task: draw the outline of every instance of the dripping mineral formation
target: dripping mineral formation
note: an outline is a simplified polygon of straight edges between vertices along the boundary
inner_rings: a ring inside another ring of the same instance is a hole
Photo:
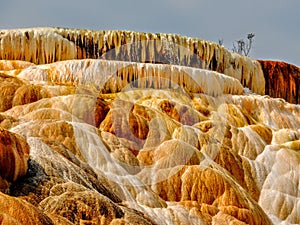
[[[280,62],[258,61],[233,53],[218,45],[207,41],[167,34],[156,34],[122,31],[95,31],[57,28],[34,28],[36,29],[0,30],[0,224],[232,224],[300,224],[300,138],[299,67]]]

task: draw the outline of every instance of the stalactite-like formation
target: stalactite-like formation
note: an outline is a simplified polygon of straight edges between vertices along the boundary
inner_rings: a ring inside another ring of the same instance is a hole
[[[244,86],[259,94],[264,94],[264,77],[260,65],[257,61],[251,59],[228,51],[224,47],[208,41],[171,34],[158,34],[124,31],[98,31],[71,29],[54,28],[38,28],[34,29],[10,30],[4,30],[0,31],[0,59],[19,60],[23,60],[39,64],[50,63],[67,59],[85,59],[85,58],[117,60],[135,62],[142,62],[170,64],[193,67],[212,70],[225,74],[238,79]]]
[[[179,86],[189,93],[203,93],[214,96],[218,96],[224,94],[243,94],[243,87],[237,79],[212,71],[187,67],[172,65],[123,62],[122,61],[96,60],[87,59],[85,60],[69,60],[46,65],[35,66],[22,70],[13,70],[12,74],[17,76],[34,82],[39,81],[50,81],[56,84],[87,86],[92,87],[103,93],[116,93],[127,88],[175,89]]]

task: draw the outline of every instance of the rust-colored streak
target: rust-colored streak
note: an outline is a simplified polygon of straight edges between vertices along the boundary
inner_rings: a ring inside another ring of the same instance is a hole
[[[282,98],[291,103],[300,104],[300,68],[294,65],[283,62],[273,61],[266,61],[260,60],[261,65],[264,73],[266,83],[265,90],[265,94],[269,95],[276,98]]]

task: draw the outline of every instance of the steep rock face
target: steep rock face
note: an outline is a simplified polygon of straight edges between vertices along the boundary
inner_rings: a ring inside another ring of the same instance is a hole
[[[68,59],[103,58],[101,59],[128,61],[133,62],[143,62],[169,64],[193,67],[212,70],[225,74],[238,79],[244,86],[248,87],[253,91],[260,94],[264,94],[264,77],[259,63],[249,58],[230,52],[223,47],[214,43],[194,38],[189,38],[171,34],[158,34],[124,31],[98,31],[55,28],[36,28],[34,29],[4,30],[0,31],[0,59],[13,60],[23,60],[38,64],[50,63]]]
[[[270,61],[266,61],[260,60],[261,67],[264,73],[266,83],[265,94],[269,95],[276,98],[282,98],[291,103],[300,104],[300,86],[299,88],[300,80],[300,68],[296,66],[286,63],[282,62]]]

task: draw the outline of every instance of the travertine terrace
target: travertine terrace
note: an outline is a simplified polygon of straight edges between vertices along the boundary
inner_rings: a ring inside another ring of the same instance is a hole
[[[0,220],[0,224],[165,224],[300,224],[300,140],[299,67],[280,62],[259,61],[233,53],[212,42],[170,34],[157,34],[123,31],[97,31],[57,28],[0,30]],[[284,91],[276,79],[283,80]]]

